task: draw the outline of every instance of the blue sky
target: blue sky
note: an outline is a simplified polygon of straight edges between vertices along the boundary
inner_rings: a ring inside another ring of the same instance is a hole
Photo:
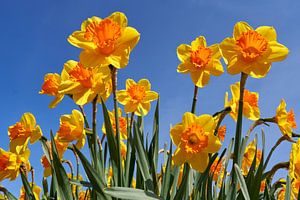
[[[50,129],[57,132],[59,124],[59,116],[63,114],[69,114],[75,106],[70,99],[66,99],[54,109],[49,109],[48,104],[53,98],[37,94],[42,85],[44,74],[51,72],[60,72],[64,63],[71,58],[77,60],[80,50],[70,45],[66,39],[72,32],[80,28],[81,22],[87,18],[95,15],[103,18],[115,11],[122,11],[128,16],[129,25],[135,27],[141,34],[140,41],[132,53],[129,65],[119,73],[119,89],[123,89],[125,85],[125,80],[130,77],[136,80],[147,78],[151,81],[153,90],[158,91],[161,99],[160,109],[161,129],[160,133],[161,141],[169,141],[169,126],[179,122],[183,113],[190,110],[193,92],[193,85],[190,76],[176,73],[176,69],[179,62],[176,55],[176,47],[183,43],[188,44],[197,37],[201,35],[205,36],[208,44],[219,43],[226,37],[231,37],[234,24],[238,21],[246,21],[254,27],[262,25],[270,25],[276,28],[279,42],[286,45],[290,50],[290,54],[285,61],[273,64],[272,68],[266,78],[260,79],[248,78],[247,89],[261,93],[259,101],[262,117],[269,117],[273,116],[281,98],[285,98],[288,108],[294,108],[296,115],[296,120],[299,124],[300,99],[298,74],[300,48],[299,10],[300,2],[295,0],[244,1],[240,0],[233,1],[217,0],[212,1],[190,0],[183,1],[175,0],[154,0],[150,1],[128,0],[112,0],[108,1],[98,0],[65,0],[61,1],[39,0],[31,0],[25,1],[5,1],[1,3],[0,21],[2,29],[0,35],[1,75],[0,82],[2,95],[1,102],[0,135],[1,133],[0,147],[8,150],[7,128],[19,120],[23,112],[32,112],[35,116],[44,133],[48,138]],[[199,90],[199,98],[197,108],[197,114],[207,113],[211,114],[223,108],[224,96],[225,92],[229,90],[229,85],[239,80],[239,76],[231,76],[225,73],[220,77],[212,77],[208,86]],[[42,168],[38,160],[42,154],[41,145],[37,143],[30,147],[32,152],[31,162],[36,170],[36,181],[41,186]],[[267,147],[271,147],[281,135],[278,128],[272,124],[271,128],[265,127]],[[283,144],[275,153],[272,163],[289,160],[290,144]],[[3,185],[19,196],[20,178],[12,184],[4,180]],[[229,126],[226,141],[234,136],[234,124],[232,119],[228,118],[224,121]],[[151,127],[152,112],[146,120],[146,129]],[[250,123],[246,120],[244,133]],[[280,175],[285,176],[284,170]]]

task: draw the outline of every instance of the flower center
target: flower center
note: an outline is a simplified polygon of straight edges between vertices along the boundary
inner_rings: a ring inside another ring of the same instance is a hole
[[[291,109],[287,114],[287,121],[291,126],[291,127],[295,129],[297,126],[295,120],[295,115],[293,110]]]
[[[182,134],[181,141],[181,145],[184,150],[188,153],[197,153],[201,152],[204,148],[206,148],[208,144],[208,137],[205,133],[204,129],[200,126],[196,124],[193,124],[185,130]]]
[[[43,86],[42,84],[42,92],[46,94],[52,95],[53,96],[57,94],[58,92],[58,88],[60,83],[61,82],[54,77],[56,76],[50,75],[45,79]]]
[[[4,170],[8,167],[9,161],[9,155],[5,154],[2,154],[0,158],[0,171]]]
[[[127,92],[128,92],[129,96],[133,99],[137,101],[139,101],[143,100],[146,96],[146,92],[144,86],[136,85],[134,85],[130,87]]]
[[[251,92],[247,90],[244,90],[244,102],[250,103],[248,104],[253,107],[258,107],[258,99],[256,95],[255,94],[251,94]]]
[[[236,43],[241,49],[242,56],[246,62],[253,62],[267,50],[268,42],[262,35],[253,30],[248,30],[250,31],[243,32],[240,37],[241,38],[237,39]]]
[[[200,45],[196,51],[192,51],[191,54],[190,58],[192,63],[193,63],[196,68],[202,69],[208,64],[211,59],[212,55],[212,50],[201,46]]]
[[[31,131],[27,129],[27,131],[25,128],[23,124],[19,122],[16,123],[16,124],[8,128],[10,129],[8,130],[9,134],[10,140],[13,140],[17,138],[27,138],[31,135]]]
[[[73,125],[68,122],[62,122],[58,131],[58,137],[61,141],[70,142],[70,141],[78,139],[81,135],[81,132],[77,130],[76,131],[76,126]]]
[[[97,46],[100,53],[107,55],[111,54],[114,51],[116,42],[120,37],[121,35],[121,29],[120,25],[112,20],[108,19],[104,19],[99,23],[94,22],[90,24],[86,27],[86,31],[84,35],[85,39],[89,41],[91,41]]]
[[[69,71],[70,78],[73,80],[77,82],[80,82],[81,85],[86,88],[91,88],[93,84],[92,81],[93,75],[92,71],[86,68],[80,63],[78,63],[73,69]]]

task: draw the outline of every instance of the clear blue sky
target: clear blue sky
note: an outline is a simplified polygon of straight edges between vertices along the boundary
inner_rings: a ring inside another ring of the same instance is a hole
[[[208,44],[219,43],[226,37],[231,36],[234,24],[238,21],[246,21],[254,27],[262,25],[270,25],[276,28],[279,42],[286,45],[290,50],[290,54],[284,62],[274,63],[270,72],[266,78],[258,79],[248,78],[247,88],[260,93],[259,104],[261,108],[262,117],[272,117],[281,98],[284,97],[289,108],[293,107],[296,114],[296,119],[299,125],[300,95],[298,87],[299,81],[300,31],[299,27],[300,15],[299,10],[300,2],[295,0],[244,1],[240,0],[234,1],[216,0],[212,1],[192,0],[181,1],[177,0],[154,0],[150,1],[130,0],[112,0],[108,1],[98,0],[65,0],[61,1],[39,0],[31,0],[25,1],[1,1],[0,16],[1,31],[0,35],[1,75],[0,81],[1,89],[1,106],[0,131],[1,137],[0,148],[8,149],[7,127],[17,122],[24,112],[32,112],[35,116],[45,135],[49,138],[49,130],[57,131],[59,124],[59,115],[70,113],[72,109],[76,107],[69,99],[65,99],[57,108],[51,110],[47,107],[52,98],[38,94],[43,82],[44,74],[51,72],[60,72],[64,63],[71,58],[77,60],[80,50],[70,45],[66,39],[68,35],[79,28],[82,21],[91,16],[105,17],[116,11],[122,11],[128,16],[129,25],[135,27],[141,34],[140,41],[132,53],[129,65],[119,73],[119,89],[124,88],[126,78],[130,77],[136,80],[147,78],[151,81],[153,90],[158,91],[161,97],[160,111],[161,125],[160,137],[162,141],[169,141],[169,126],[179,122],[183,113],[190,110],[193,90],[193,85],[190,76],[176,73],[176,69],[179,62],[176,55],[176,47],[182,43],[189,43],[198,36],[202,35],[206,37]],[[199,91],[198,114],[213,113],[223,108],[224,96],[225,92],[229,90],[229,85],[237,82],[240,76],[230,76],[226,73],[220,77],[212,77],[208,86]],[[30,147],[32,152],[30,161],[36,170],[36,183],[41,186],[42,168],[39,161],[42,154],[41,144],[37,143]],[[272,163],[288,160],[291,145],[282,145],[275,153]],[[265,127],[268,149],[281,135],[278,128],[274,125],[269,128]],[[20,177],[13,183],[3,182],[14,194],[19,195]],[[234,136],[234,124],[232,119],[228,118],[225,122],[229,126],[225,141]],[[150,128],[152,124],[147,123],[146,128]],[[151,112],[148,119],[153,117]]]

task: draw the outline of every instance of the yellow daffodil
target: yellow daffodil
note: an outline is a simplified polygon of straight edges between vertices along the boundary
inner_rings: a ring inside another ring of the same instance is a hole
[[[276,112],[275,121],[278,125],[283,135],[284,135],[292,136],[293,128],[294,130],[297,126],[295,121],[295,117],[294,112],[292,109],[288,112],[287,113],[286,106],[286,102],[282,99],[279,106],[277,108]]]
[[[122,141],[120,141],[121,150],[120,148],[121,152],[121,156],[123,160],[124,161],[126,157],[127,152],[127,148],[126,144]]]
[[[190,73],[192,80],[195,85],[199,87],[203,87],[208,84],[210,78],[210,74],[216,76],[220,76],[224,71],[222,65],[220,61],[221,55],[218,44],[214,44],[207,47],[206,40],[203,36],[201,36],[192,41],[191,45],[181,44],[177,49],[177,55],[179,59],[182,63],[178,65],[177,72],[186,74]]]
[[[218,137],[214,135],[214,132],[216,125],[214,118],[212,116],[205,114],[206,115],[197,116],[189,112],[187,112],[183,115],[182,122],[177,124],[172,128],[170,132],[171,138],[173,142],[177,147],[176,151],[174,152],[173,161],[175,165],[180,165],[186,162],[190,164],[192,168],[202,173],[206,168],[208,164],[209,160],[208,154],[217,152],[221,148],[221,143]]]
[[[30,165],[29,160],[30,153],[29,149],[25,148],[22,149],[19,154],[8,151],[6,151],[0,148],[0,182],[5,179],[14,180],[16,179],[19,174],[19,170],[21,166],[26,168],[26,170],[29,170],[30,169]]]
[[[126,79],[126,90],[123,90],[117,91],[117,98],[120,104],[125,105],[124,109],[126,113],[134,112],[135,114],[140,116],[143,115],[147,115],[150,109],[150,102],[155,100],[158,98],[158,94],[155,92],[150,90],[151,86],[150,82],[146,79],[141,79],[137,84],[134,80],[130,79]]]
[[[213,175],[213,177],[212,175],[214,181],[218,183],[219,187],[220,185],[221,187],[222,181],[223,176],[224,178],[225,170],[223,166],[223,158],[221,161],[218,156],[214,161],[210,168],[210,174]]]
[[[298,199],[298,196],[300,184],[300,180],[298,179],[294,180],[292,180],[291,187],[290,197],[289,199],[293,200]],[[286,190],[286,184],[283,184],[279,191],[277,196],[277,200],[285,200]],[[286,183],[286,180],[281,179],[280,181]]]
[[[125,117],[122,117],[122,112],[121,108],[118,108],[119,123],[120,137],[122,140],[127,139],[127,121]],[[110,120],[114,133],[115,135],[116,133],[116,129],[115,118],[114,109],[112,112],[108,111],[109,116]],[[106,131],[104,123],[103,122],[102,131],[105,135],[106,133]]]
[[[256,120],[260,118],[260,110],[258,104],[259,94],[255,92],[251,92],[245,88],[244,93],[244,98],[243,103],[244,101],[243,108],[243,115],[249,119],[252,120]],[[225,107],[229,107],[230,105],[231,109],[230,115],[236,122],[238,113],[238,107],[240,95],[240,83],[238,82],[230,86],[232,97],[232,98],[229,102],[228,98],[228,94],[226,91],[225,98]]]
[[[42,136],[42,132],[40,126],[36,125],[36,121],[34,115],[30,113],[24,113],[21,118],[20,121],[13,125],[8,127],[8,135],[10,139],[10,151],[19,154],[21,149],[23,149],[26,142],[29,138],[31,144],[35,143]]]
[[[73,141],[77,141],[76,146],[79,149],[83,147],[85,143],[85,139],[84,120],[83,115],[77,110],[72,110],[72,114],[68,115],[65,115],[61,116],[60,121],[60,127],[57,133],[57,139],[59,142],[68,143]]]
[[[44,169],[43,176],[46,177],[50,176],[52,173],[51,167],[50,163],[47,158],[46,155],[43,155],[40,161],[41,161],[41,163]]]
[[[292,181],[294,179],[299,179],[300,181],[300,139],[298,139],[297,142],[292,144],[292,147],[290,155],[289,171],[289,175]]]
[[[58,93],[58,90],[61,83],[61,77],[59,74],[55,73],[47,73],[44,78],[44,82],[42,86],[42,90],[38,93],[42,94],[46,94],[50,96],[54,96],[55,97],[53,101],[49,104],[49,108],[53,108],[57,106],[57,105],[64,97],[64,95]]]
[[[85,65],[94,67],[99,65],[104,66],[112,65],[117,68],[124,68],[128,63],[130,53],[136,45],[140,38],[140,34],[133,28],[127,26],[127,19],[124,13],[119,12],[115,12],[108,17],[104,19],[95,16],[90,18],[83,22],[81,26],[81,30],[75,32],[69,36],[68,41],[73,45],[79,48],[82,48],[83,50],[80,55],[80,59]]]
[[[36,200],[39,200],[40,198],[41,188],[38,186],[34,184],[33,183],[33,187],[31,183],[30,183],[32,191]],[[27,199],[26,196],[24,187],[22,187],[20,191],[20,195],[19,200],[25,200]]]
[[[92,101],[98,95],[98,101],[101,102],[101,97],[105,101],[110,95],[112,90],[111,85],[110,71],[108,67],[104,67],[86,68],[82,63],[72,60],[68,60],[64,65],[64,70],[66,74],[66,78],[61,83],[59,87],[59,94],[66,94],[71,95],[76,104],[81,105],[87,104]]]
[[[256,169],[259,165],[261,160],[262,155],[262,151],[261,150],[256,148],[257,143],[255,139],[253,141],[248,144],[245,150],[243,157],[242,163],[242,167],[241,167],[243,175],[247,175],[250,167],[251,167],[253,161],[256,153]]]
[[[274,28],[270,26],[261,26],[254,30],[250,25],[245,22],[239,22],[235,24],[232,38],[227,38],[222,42],[220,43],[220,47],[224,60],[227,65],[227,69],[228,73],[234,75],[242,72],[247,74],[255,78],[261,78],[266,76],[269,71],[271,67],[272,62],[275,62],[284,60],[288,54],[289,50],[283,45],[277,42],[277,36],[276,32]]]

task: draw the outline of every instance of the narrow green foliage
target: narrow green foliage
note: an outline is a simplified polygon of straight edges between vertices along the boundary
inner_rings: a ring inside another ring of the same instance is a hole
[[[165,169],[165,171],[163,175],[162,181],[162,185],[160,195],[163,199],[166,199],[170,192],[170,191],[171,175],[172,158],[172,144],[170,144],[169,152],[170,152],[168,156],[167,163]]]
[[[250,197],[248,192],[246,183],[239,167],[237,164],[234,164],[234,168],[237,175],[237,179],[240,185],[241,190],[245,199],[246,200],[250,200]]]
[[[154,194],[154,193],[138,189],[121,187],[112,187],[110,188],[105,188],[104,191],[107,194],[113,197],[118,198],[134,200],[163,200],[163,199]]]
[[[29,200],[35,200],[35,197],[31,187],[28,181],[26,176],[22,171],[21,169],[20,172],[23,185],[25,191],[26,199]]]

